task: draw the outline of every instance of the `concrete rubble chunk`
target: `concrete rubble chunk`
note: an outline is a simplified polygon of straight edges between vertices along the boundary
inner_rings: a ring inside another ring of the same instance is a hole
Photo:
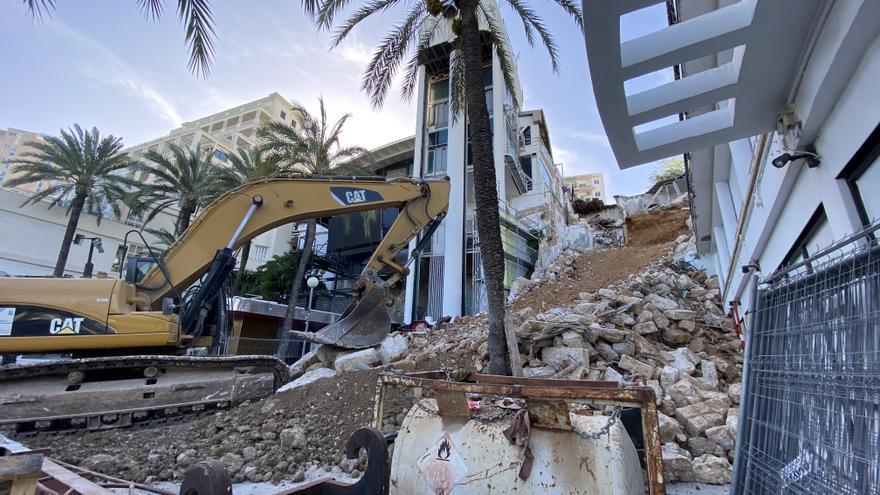
[[[679,328],[671,327],[672,326],[665,328],[662,332],[662,338],[665,343],[672,345],[677,345],[686,344],[690,342],[693,336],[688,332]]]
[[[661,387],[665,390],[667,390],[679,380],[679,370],[670,366],[666,365],[661,369],[660,380]]]
[[[618,293],[612,289],[608,288],[602,288],[597,291],[597,294],[601,297],[605,298],[606,299],[614,299]]]
[[[340,372],[345,372],[359,370],[368,369],[382,361],[379,354],[373,347],[361,350],[338,355],[334,362],[334,368]]]
[[[723,399],[712,399],[683,407],[677,409],[675,417],[678,422],[682,425],[687,433],[691,436],[697,436],[701,435],[709,428],[724,424],[725,419],[725,415],[729,406],[729,401],[725,398]]]
[[[624,379],[623,375],[621,374],[615,369],[609,366],[605,371],[603,377],[604,381],[610,381],[618,383],[623,383]]]
[[[700,363],[700,358],[686,347],[682,347],[670,352],[661,352],[660,355],[667,364],[667,365],[677,369],[681,372],[688,375],[692,375],[696,369],[696,364]]]
[[[646,299],[656,307],[661,310],[665,310],[678,309],[679,305],[674,300],[660,296],[656,294],[652,293],[647,295]]]
[[[612,344],[624,342],[627,332],[621,331],[619,330],[602,327],[598,325],[591,325],[590,328],[598,338]]]
[[[664,469],[664,481],[668,482],[677,481],[694,481],[694,473],[692,457],[688,452],[675,443],[670,443],[662,444],[662,457]]]
[[[700,365],[702,376],[703,381],[715,388],[719,385],[719,380],[718,371],[715,364],[711,361],[707,360],[702,360]]]
[[[664,397],[664,392],[660,385],[659,381],[655,380],[647,380],[646,385],[652,389],[655,393],[655,397],[656,405],[660,405]]]
[[[735,430],[730,428],[727,424],[726,424],[706,429],[706,436],[713,442],[726,451],[733,449],[735,444]]]
[[[697,314],[695,311],[684,309],[671,309],[664,311],[664,315],[671,320],[695,320]]]
[[[679,407],[690,405],[710,399],[723,399],[727,400],[727,394],[717,391],[704,381],[682,374],[681,379],[665,389],[666,392]]]
[[[692,437],[687,440],[687,450],[695,457],[708,454],[723,456],[725,455],[725,451],[713,441],[705,437]]]
[[[670,323],[669,319],[660,312],[654,312],[654,322],[658,329],[665,329],[669,327]]]
[[[619,367],[634,374],[637,374],[644,378],[649,379],[652,377],[655,368],[651,365],[625,355],[620,358]]]
[[[239,455],[232,453],[227,452],[221,456],[219,460],[223,463],[230,474],[234,475],[240,470],[244,463],[243,458]]]
[[[653,321],[648,321],[643,323],[639,323],[633,326],[633,330],[641,335],[652,334],[658,332],[658,328]]]
[[[729,386],[728,391],[728,395],[731,403],[735,404],[739,404],[741,396],[742,388],[741,383],[734,383]]]
[[[90,470],[105,474],[113,474],[117,464],[117,460],[114,456],[106,454],[95,454],[87,458],[82,462],[82,466]]]
[[[700,456],[693,460],[693,467],[694,481],[701,483],[706,483],[716,485],[730,484],[732,477],[732,468],[726,457],[707,455]]]
[[[678,327],[683,331],[687,331],[685,332],[691,333],[694,331],[695,327],[695,322],[692,320],[680,320],[682,321],[678,321]]]
[[[297,449],[302,449],[306,447],[307,443],[307,438],[305,430],[299,427],[285,428],[280,432],[279,436],[282,446],[286,448]]]
[[[599,342],[595,347],[600,356],[607,361],[612,362],[618,361],[620,357],[618,353],[608,344],[604,342]]]
[[[665,444],[666,443],[678,441],[684,439],[684,433],[678,422],[674,419],[662,413],[658,413],[658,419],[661,442]]]
[[[556,372],[555,368],[548,366],[541,366],[539,367],[529,367],[523,368],[523,376],[527,378],[536,377],[547,377],[551,376]]]
[[[619,355],[629,355],[631,356],[635,354],[635,346],[630,342],[622,342],[613,344],[612,349]]]
[[[558,347],[544,347],[541,353],[541,359],[544,364],[548,365],[560,370],[565,368],[573,364],[578,364],[584,366],[589,366],[589,350],[582,348]]]
[[[565,347],[582,348],[586,347],[584,338],[582,334],[576,331],[570,330],[562,333],[561,340],[562,338],[562,343]]]
[[[284,385],[277,390],[278,393],[309,384],[321,379],[335,376],[337,373],[335,370],[327,368],[319,368],[307,372],[303,375],[295,380]]]
[[[397,334],[387,336],[380,345],[378,351],[380,359],[383,364],[388,364],[402,358],[407,353],[408,347],[407,339],[403,335]]]

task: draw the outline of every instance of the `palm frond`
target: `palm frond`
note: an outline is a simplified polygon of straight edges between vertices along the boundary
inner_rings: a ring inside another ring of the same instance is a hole
[[[504,28],[500,21],[493,16],[488,14],[483,7],[482,4],[478,4],[478,12],[488,27],[489,29],[487,33],[490,41],[495,51],[506,86],[508,87],[513,98],[515,107],[519,108],[521,104],[519,97],[518,85],[516,78],[516,65],[512,53],[510,52]]]
[[[418,70],[421,63],[419,58],[419,54],[430,45],[430,42],[441,21],[441,17],[427,17],[420,29],[419,40],[416,48],[407,65],[404,78],[401,89],[401,96],[404,101],[409,101],[414,94],[418,79]]]
[[[424,3],[418,2],[411,10],[403,22],[393,28],[383,39],[368,65],[363,77],[362,88],[370,97],[373,108],[381,108],[399,65],[406,55],[413,39],[417,34],[422,21],[427,15]]]
[[[32,18],[41,20],[44,13],[50,16],[55,7],[55,0],[23,0],[23,2],[27,7]]]
[[[348,5],[351,0],[324,0],[319,3],[319,7],[314,11],[310,12],[308,8],[306,8],[306,12],[315,19],[316,26],[320,29],[328,29],[333,23],[335,16]],[[311,0],[303,0],[305,2]]]
[[[559,62],[558,49],[555,40],[541,17],[523,0],[507,0],[507,2],[519,16],[523,24],[526,36],[530,45],[534,46],[534,38],[532,30],[537,32],[548,52],[554,74],[559,72]]]
[[[140,9],[145,16],[146,17],[154,21],[159,19],[163,11],[163,0],[138,0],[137,2]]]
[[[351,14],[335,31],[331,41],[331,49],[337,47],[351,32],[358,24],[370,16],[374,14],[382,12],[392,7],[402,0],[372,0]],[[326,19],[319,16],[318,22],[324,29],[329,29],[332,24],[332,18]]]
[[[557,4],[565,10],[565,12],[569,14],[573,19],[582,32],[584,28],[583,21],[583,14],[581,6],[578,5],[577,2],[570,0],[552,0]]]
[[[213,19],[209,0],[178,0],[178,16],[185,25],[185,40],[190,48],[190,58],[188,65],[191,71],[206,77],[210,74],[214,54],[213,39],[215,35],[213,24]]]

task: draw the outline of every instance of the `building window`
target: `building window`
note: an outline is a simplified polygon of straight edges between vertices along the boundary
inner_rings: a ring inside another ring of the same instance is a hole
[[[600,182],[599,179],[593,179],[593,185],[599,185]]]
[[[780,268],[787,267],[801,262],[808,258],[820,250],[832,244],[834,240],[824,207],[820,204],[808,221],[804,228],[793,244],[792,247],[783,259]],[[809,263],[806,268],[810,270]]]
[[[439,102],[433,103],[430,108],[429,119],[429,125],[436,127],[447,127],[449,118],[449,106],[448,101]]]
[[[877,126],[839,174],[837,179],[845,180],[848,186],[860,220],[863,226],[869,226],[880,217],[880,199],[876,192],[880,184],[880,126]]]
[[[428,140],[428,146],[424,176],[432,176],[443,175],[446,173],[447,157],[448,131],[444,129],[439,131],[429,133]]]
[[[285,111],[281,110],[283,111],[280,111],[280,118],[281,120],[285,120],[287,115]]]
[[[526,126],[523,130],[521,134],[521,143],[519,143],[523,146],[526,146],[531,145],[531,126]]]
[[[258,245],[254,245],[252,249],[250,257],[255,261],[262,262],[266,261],[268,254],[268,246]]]
[[[213,157],[223,162],[227,162],[227,155],[221,151],[219,150],[214,150],[213,153]]]

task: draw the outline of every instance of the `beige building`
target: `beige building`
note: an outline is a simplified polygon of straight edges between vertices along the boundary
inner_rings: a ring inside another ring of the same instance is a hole
[[[65,207],[48,209],[48,202],[20,207],[29,195],[47,186],[39,183],[12,188],[0,188],[0,229],[7,236],[0,244],[0,274],[19,275],[47,275],[52,271],[67,221]],[[214,150],[214,157],[220,163],[226,162],[229,154],[239,147],[247,148],[257,143],[256,131],[259,126],[270,121],[294,122],[291,112],[292,104],[276,92],[265,97],[182,125],[165,136],[126,149],[134,159],[141,159],[147,150],[162,152],[167,151],[169,142],[184,147]],[[119,267],[123,245],[127,232],[144,227],[142,220],[124,210],[121,219],[106,218],[98,224],[96,216],[84,211],[77,232],[89,236],[102,237],[105,253],[95,253],[95,272],[103,271],[115,276]],[[286,225],[258,236],[253,240],[248,267],[254,269],[290,248],[292,225]],[[14,161],[28,150],[26,142],[43,139],[40,134],[11,128],[0,132],[0,178],[4,182]],[[73,276],[81,275],[88,251],[87,247],[74,245],[71,250],[66,273]],[[162,212],[147,227],[157,229],[173,230],[175,211]],[[129,235],[130,252],[141,253],[146,250],[139,236]],[[156,240],[144,231],[147,242],[154,246]],[[137,177],[146,182],[147,177]]]
[[[606,197],[604,179],[603,173],[590,173],[573,176],[565,177],[564,181],[566,185],[572,186],[573,190],[573,194],[575,198],[586,199],[599,199],[606,203]]]
[[[12,128],[8,128],[4,131],[0,129],[0,184],[5,183],[6,179],[11,176],[11,169],[14,167],[13,162],[26,153],[34,149],[27,144],[33,141],[42,141],[43,137],[40,134],[24,130]],[[40,183],[35,184],[26,184],[14,188],[20,191],[31,192],[37,192],[43,189],[47,185]]]

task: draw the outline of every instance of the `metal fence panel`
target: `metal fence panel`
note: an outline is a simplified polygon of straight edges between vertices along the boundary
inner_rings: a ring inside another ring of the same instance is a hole
[[[872,235],[863,235],[833,246],[794,268],[770,277],[759,288],[755,315],[747,344],[742,411],[733,494],[880,494],[880,249]]]

